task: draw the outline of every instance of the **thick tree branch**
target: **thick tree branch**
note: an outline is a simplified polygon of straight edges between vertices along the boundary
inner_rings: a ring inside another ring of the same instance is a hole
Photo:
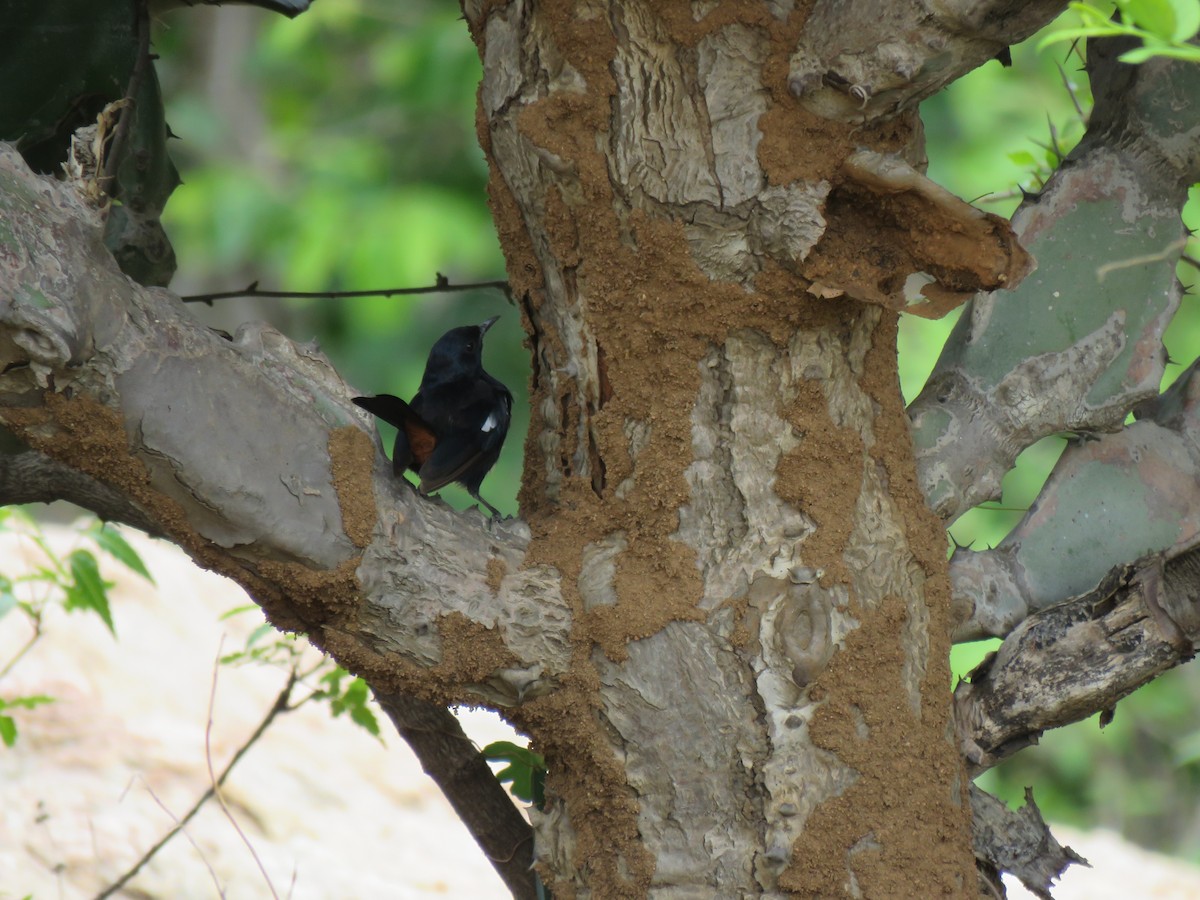
[[[69,187],[31,174],[12,148],[0,144],[0,212],[7,226],[3,251],[9,263],[0,272],[0,423],[33,451],[0,458],[0,489],[8,500],[69,499],[177,542],[201,564],[240,581],[278,627],[302,631],[391,702],[389,713],[409,734],[431,773],[437,773],[420,720],[447,726],[445,709],[431,705],[413,727],[414,693],[437,705],[456,701],[505,705],[551,690],[567,665],[567,614],[553,570],[523,564],[529,530],[519,520],[488,524],[478,513],[457,514],[441,502],[425,500],[394,479],[364,416],[349,401],[352,391],[315,349],[300,347],[265,326],[244,327],[231,342],[193,321],[176,298],[162,290],[139,288],[120,273],[104,247],[95,213],[77,201]],[[453,797],[489,795],[489,828],[480,841],[513,885],[522,885],[521,843],[527,830],[484,763],[478,761],[438,782]]]
[[[1162,396],[1138,407],[1138,421],[1120,432],[1069,444],[1042,490],[1037,502],[997,547],[983,552],[957,548],[950,564],[956,599],[956,641],[1006,635],[1029,614],[1092,590],[1116,564],[1130,562],[1152,552],[1174,556],[1196,540],[1200,526],[1200,363],[1193,363]]]
[[[130,525],[157,537],[162,536],[161,527],[123,494],[100,481],[41,453],[26,448],[8,452],[0,452],[0,506],[34,503],[46,503],[65,500],[97,514],[101,519]],[[10,435],[12,445],[23,446]],[[11,442],[0,439],[0,444],[8,446]]]
[[[200,562],[242,582],[280,627],[303,631],[380,690],[422,693],[430,699],[512,703],[553,683],[538,681],[566,667],[565,611],[550,570],[521,566],[528,529],[512,520],[486,527],[478,514],[456,514],[441,502],[423,500],[391,475],[365,415],[348,400],[354,393],[316,350],[296,345],[264,325],[247,326],[230,342],[199,326],[166,291],[139,288],[118,272],[102,243],[93,213],[74,200],[69,187],[30,174],[15,151],[0,148],[0,205],[13,233],[4,247],[14,262],[0,274],[0,420],[33,449],[115,490]]]
[[[1118,701],[1169,669],[1190,659],[1200,642],[1200,550],[1193,548],[1173,558],[1152,557],[1133,567],[1118,567],[1096,590],[1028,617],[955,691],[956,720],[961,748],[974,775],[1038,740],[1043,731],[1076,722],[1097,712],[1113,710]]]
[[[1044,191],[1026,201],[1013,218],[1013,226],[1038,262],[1038,270],[1015,290],[978,295],[966,308],[923,391],[910,407],[922,488],[934,509],[949,522],[977,503],[999,496],[1001,481],[1020,452],[1044,436],[1064,431],[1109,431],[1119,429],[1131,407],[1157,394],[1165,360],[1161,337],[1181,297],[1174,270],[1183,247],[1184,230],[1179,215],[1190,185],[1200,176],[1200,67],[1176,61],[1154,60],[1138,67],[1122,64],[1115,58],[1125,47],[1110,41],[1089,41],[1089,64],[1096,104],[1087,134],[1050,180]]]
[[[881,4],[868,0],[817,0],[809,17],[790,64],[789,89],[809,111],[827,118],[851,122],[862,122],[889,116],[911,107],[971,70],[996,57],[1052,20],[1067,5],[1059,0],[1019,2],[1012,0],[954,0],[933,5],[919,0]]]

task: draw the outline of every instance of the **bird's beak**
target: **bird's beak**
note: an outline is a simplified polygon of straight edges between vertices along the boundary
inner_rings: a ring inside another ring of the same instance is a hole
[[[501,317],[498,315],[487,320],[479,325],[480,336],[484,335],[488,330]]]

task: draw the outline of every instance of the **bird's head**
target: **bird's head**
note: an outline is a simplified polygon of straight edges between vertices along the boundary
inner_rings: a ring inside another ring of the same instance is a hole
[[[431,350],[426,368],[426,381],[430,376],[431,370],[451,375],[474,374],[482,364],[482,348],[484,335],[500,316],[495,316],[478,325],[463,326],[455,328],[447,332],[436,342]]]

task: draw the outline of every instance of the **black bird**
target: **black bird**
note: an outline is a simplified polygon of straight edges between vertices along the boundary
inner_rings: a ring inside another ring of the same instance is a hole
[[[490,510],[494,519],[501,513],[478,494],[480,484],[497,460],[510,424],[512,397],[505,385],[484,371],[481,358],[483,338],[488,329],[498,320],[498,315],[476,326],[463,326],[448,331],[432,347],[419,390],[409,403],[389,394],[353,398],[353,402],[397,428],[392,460],[394,473],[401,477],[407,468],[420,475],[419,492],[426,496],[452,482],[461,483],[473,498]]]

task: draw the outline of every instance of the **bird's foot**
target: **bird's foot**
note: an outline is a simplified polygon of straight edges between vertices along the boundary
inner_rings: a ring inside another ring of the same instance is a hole
[[[492,522],[500,521],[504,518],[498,510],[484,499],[476,492],[470,492],[471,496],[479,503],[490,511],[491,514],[490,518]]]

